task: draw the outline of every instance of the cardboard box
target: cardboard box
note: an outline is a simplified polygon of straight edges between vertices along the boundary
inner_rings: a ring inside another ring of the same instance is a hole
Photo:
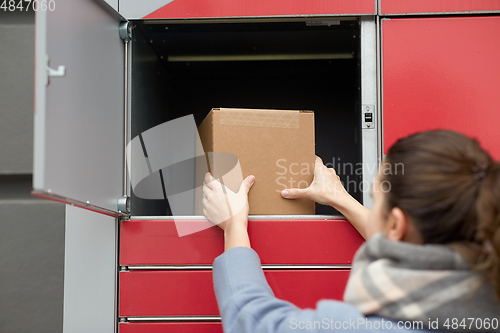
[[[313,180],[315,153],[314,116],[313,111],[270,110],[217,108],[211,110],[198,129],[201,141],[205,152],[222,152],[231,153],[237,156],[242,172],[243,179],[252,173],[257,178],[249,194],[250,215],[292,215],[315,214],[315,203],[307,199],[289,200],[281,197],[281,191],[286,188],[307,188]],[[220,175],[228,172],[227,165],[235,165],[234,161],[227,162],[231,154],[223,155],[214,154],[214,158],[209,163],[212,174],[221,181]],[[238,183],[225,182],[226,186],[236,193],[240,185],[241,179]]]

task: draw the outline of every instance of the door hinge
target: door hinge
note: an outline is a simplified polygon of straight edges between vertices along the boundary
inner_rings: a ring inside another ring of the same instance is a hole
[[[121,39],[122,39],[124,43],[128,43],[131,39],[132,35],[132,29],[129,21],[124,21],[119,23],[119,35]]]
[[[130,215],[130,197],[129,197],[125,195],[119,198],[118,199],[117,204],[117,208],[118,212],[128,215]]]

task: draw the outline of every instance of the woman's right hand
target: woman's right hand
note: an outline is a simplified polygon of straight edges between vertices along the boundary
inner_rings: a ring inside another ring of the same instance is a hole
[[[335,208],[338,206],[343,204],[350,196],[345,189],[334,169],[326,167],[320,157],[316,156],[314,171],[314,177],[312,182],[309,187],[302,189],[296,188],[283,190],[281,193],[284,198],[288,199],[307,198],[320,204],[333,206]]]
[[[288,199],[307,198],[321,204],[331,206],[339,211],[358,231],[362,237],[366,239],[366,225],[368,218],[369,210],[362,205],[346,191],[338,176],[333,168],[327,168],[319,157],[316,156],[313,180],[309,187],[302,189],[296,188],[283,190],[281,193],[284,198]]]

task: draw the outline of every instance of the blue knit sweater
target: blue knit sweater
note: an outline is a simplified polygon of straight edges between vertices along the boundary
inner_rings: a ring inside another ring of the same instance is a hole
[[[253,249],[242,247],[236,247],[227,251],[215,259],[213,266],[213,276],[215,292],[225,333],[255,333],[314,332],[411,332],[431,332],[425,330],[405,329],[404,325],[411,325],[411,322],[397,322],[378,317],[365,317],[352,306],[344,302],[329,300],[322,300],[317,303],[316,309],[301,309],[291,303],[275,297],[265,278],[258,255]]]

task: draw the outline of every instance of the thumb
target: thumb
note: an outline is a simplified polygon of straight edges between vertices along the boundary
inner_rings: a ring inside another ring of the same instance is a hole
[[[302,189],[296,188],[292,189],[286,189],[281,192],[282,197],[288,199],[294,199],[307,197],[307,188]]]
[[[251,187],[252,187],[255,180],[255,176],[251,175],[247,177],[246,177],[242,183],[240,187],[239,193],[243,188],[244,190],[247,195],[249,191]]]

